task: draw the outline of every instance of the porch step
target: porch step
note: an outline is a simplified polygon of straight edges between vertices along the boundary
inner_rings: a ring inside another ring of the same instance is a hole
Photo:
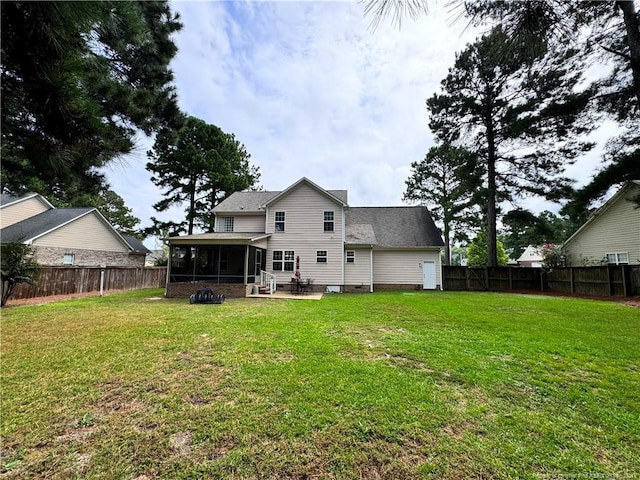
[[[259,290],[258,288],[259,294],[264,294],[268,295],[270,294],[270,290],[269,287],[265,286],[259,286]]]

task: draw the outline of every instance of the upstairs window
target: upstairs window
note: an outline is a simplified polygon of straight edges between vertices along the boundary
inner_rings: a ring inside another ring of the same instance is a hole
[[[74,253],[65,253],[63,257],[63,264],[66,265],[73,265],[74,263],[75,257]]]
[[[285,212],[279,211],[280,212],[275,212],[275,231],[278,232],[284,232],[285,230]]]
[[[234,230],[234,217],[221,217],[219,223],[220,228],[220,232],[233,232]]]
[[[355,263],[355,251],[351,250],[347,250],[349,251],[346,251],[346,263]]]
[[[628,264],[629,262],[629,257],[628,252],[619,252],[615,253],[607,253],[606,257],[607,259],[607,263],[610,264],[620,265],[621,264]]]
[[[317,263],[327,263],[328,258],[327,251],[317,251]]]
[[[334,230],[334,212],[332,211],[324,211],[324,231],[327,232],[333,232]]]

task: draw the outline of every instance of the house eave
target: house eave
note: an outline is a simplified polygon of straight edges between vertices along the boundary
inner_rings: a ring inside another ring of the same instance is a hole
[[[272,234],[260,233],[235,234],[223,233],[208,233],[204,234],[198,234],[185,236],[169,237],[161,239],[172,245],[248,245],[270,237]]]
[[[634,180],[629,182],[628,182],[623,186],[608,200],[599,208],[593,212],[591,216],[562,244],[562,248],[564,248],[579,236],[595,221],[607,211],[624,195],[631,189],[633,185],[640,186],[640,180]]]

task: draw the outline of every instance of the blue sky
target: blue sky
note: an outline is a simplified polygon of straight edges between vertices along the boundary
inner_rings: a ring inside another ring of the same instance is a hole
[[[171,65],[182,110],[235,135],[251,155],[251,163],[259,167],[261,174],[260,184],[267,190],[281,190],[305,176],[326,189],[348,189],[351,206],[400,205],[411,162],[422,159],[433,142],[429,129],[425,100],[438,90],[440,82],[455,59],[455,53],[474,40],[479,31],[468,28],[463,21],[453,23],[444,1],[431,2],[429,14],[416,20],[406,19],[399,29],[388,20],[372,31],[370,17],[364,17],[364,5],[358,2],[298,1],[261,2],[176,1],[171,3],[173,10],[180,14],[184,27],[174,38],[179,50]],[[152,139],[140,136],[136,151],[122,162],[106,169],[108,181],[146,227],[150,225],[149,217],[178,220],[184,215],[179,207],[160,215],[151,206],[163,197],[144,168]],[[568,170],[568,175],[583,183],[594,170],[582,162]],[[153,240],[145,243],[153,248]]]

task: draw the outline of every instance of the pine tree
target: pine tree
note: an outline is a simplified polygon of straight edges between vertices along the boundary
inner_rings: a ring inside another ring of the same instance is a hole
[[[185,205],[186,221],[177,223],[167,223],[157,222],[156,228],[169,228],[173,231],[185,229],[188,234],[192,234],[196,225],[207,231],[213,231],[213,217],[211,210],[221,201],[235,191],[239,191],[255,187],[260,177],[258,168],[249,164],[250,156],[243,145],[235,139],[234,135],[225,133],[218,126],[206,124],[203,120],[188,116],[183,127],[177,131],[166,129],[158,134],[152,150],[148,152],[147,170],[153,173],[152,182],[164,190],[165,198],[154,205],[155,211],[162,212],[174,205]]]
[[[589,92],[575,93],[580,79],[579,70],[574,69],[571,52],[558,53],[550,58],[548,63],[540,65],[523,50],[507,59],[497,54],[507,40],[501,28],[496,28],[457,55],[455,63],[441,84],[443,93],[434,95],[426,102],[430,113],[430,127],[439,140],[465,146],[483,159],[484,184],[480,192],[485,208],[488,242],[488,266],[497,265],[496,243],[497,239],[496,225],[499,202],[527,195],[538,195],[553,201],[564,198],[571,187],[568,179],[561,176],[565,166],[593,146],[581,140],[581,136],[592,128],[580,116],[589,98]]]
[[[52,199],[69,191],[96,194],[108,187],[98,169],[132,150],[137,129],[148,134],[167,124],[176,125],[181,121],[169,63],[178,50],[169,37],[181,28],[176,15],[172,14],[166,1],[20,2],[2,2],[1,87],[2,109],[2,190],[18,194],[27,191],[36,191]]]
[[[451,244],[452,240],[468,239],[465,234],[469,227],[478,225],[478,212],[474,211],[475,203],[472,195],[479,181],[475,155],[465,149],[445,144],[431,148],[422,161],[411,163],[411,175],[406,181],[406,190],[402,200],[406,202],[416,202],[427,207],[437,224],[442,227],[445,246],[444,264],[449,265],[451,260]]]

